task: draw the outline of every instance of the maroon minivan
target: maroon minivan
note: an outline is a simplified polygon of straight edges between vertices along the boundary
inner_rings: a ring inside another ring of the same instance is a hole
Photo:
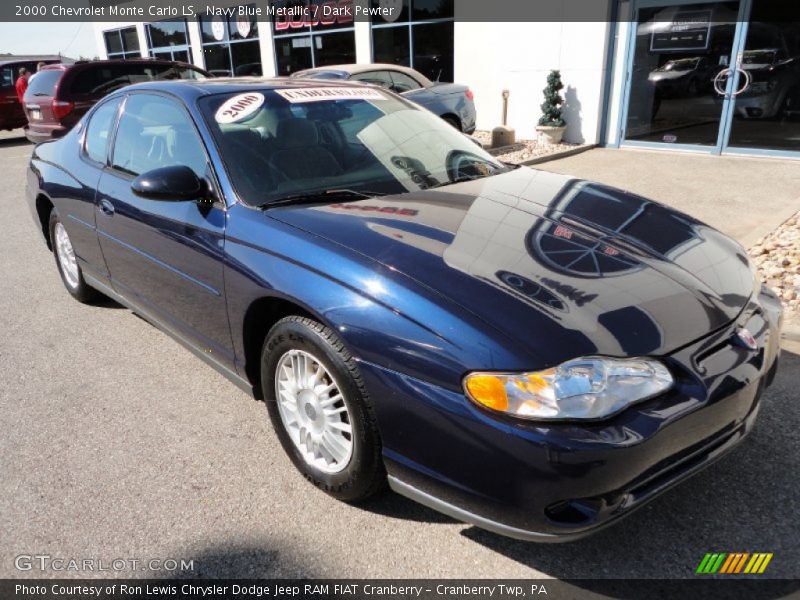
[[[121,87],[140,82],[175,79],[204,79],[210,77],[207,72],[190,64],[156,59],[113,59],[111,60],[77,62],[73,64],[58,64],[46,66],[30,79],[28,88],[24,96],[24,108],[28,123],[25,132],[28,139],[35,143],[59,137],[69,131],[92,106],[106,95]]]
[[[31,75],[36,72],[38,63],[43,62],[50,64],[60,62],[58,58],[30,56],[26,57],[8,57],[0,59],[0,130],[11,130],[25,126],[28,120],[18,99],[15,84],[19,76],[18,72],[20,67],[25,67]]]

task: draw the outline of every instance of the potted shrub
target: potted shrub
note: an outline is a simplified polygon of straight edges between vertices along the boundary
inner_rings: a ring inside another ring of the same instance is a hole
[[[562,117],[562,105],[564,101],[560,93],[564,86],[561,80],[560,70],[552,70],[547,78],[547,87],[543,89],[544,101],[540,107],[543,113],[536,128],[542,142],[546,144],[560,144],[566,125]]]

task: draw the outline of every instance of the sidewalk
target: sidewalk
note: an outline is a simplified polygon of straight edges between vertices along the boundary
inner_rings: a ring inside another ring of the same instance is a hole
[[[566,174],[615,186],[664,203],[704,221],[736,239],[746,247],[750,247],[800,210],[800,161],[726,157],[681,153],[655,152],[598,148],[573,156],[536,165],[537,169]]]

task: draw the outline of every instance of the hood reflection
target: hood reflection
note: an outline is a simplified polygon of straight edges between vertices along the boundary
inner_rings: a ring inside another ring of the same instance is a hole
[[[752,291],[752,274],[740,246],[709,227],[655,202],[605,186],[524,168],[508,173],[438,189],[315,207],[289,207],[269,211],[274,217],[320,235],[366,255],[444,295],[526,344],[547,344],[533,339],[532,332],[567,335],[586,351],[620,355],[659,353],[686,343],[734,318]]]

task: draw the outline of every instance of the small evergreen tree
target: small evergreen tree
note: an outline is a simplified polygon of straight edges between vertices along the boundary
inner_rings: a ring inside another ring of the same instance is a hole
[[[562,115],[562,105],[564,101],[560,94],[560,90],[564,88],[559,70],[552,70],[547,78],[547,86],[543,91],[545,100],[540,106],[543,114],[538,123],[540,126],[561,127],[565,125]]]

